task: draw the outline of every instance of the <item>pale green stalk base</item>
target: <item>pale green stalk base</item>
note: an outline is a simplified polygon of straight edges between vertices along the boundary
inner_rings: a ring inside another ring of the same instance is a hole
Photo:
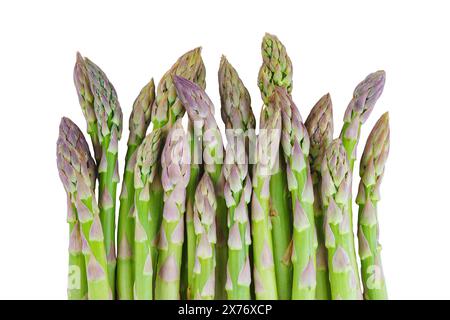
[[[135,278],[134,289],[134,296],[135,300],[151,300],[153,297],[153,263],[151,266],[145,265],[148,258],[152,259],[153,257],[150,246],[150,242],[149,238],[150,230],[148,215],[150,208],[150,201],[143,201],[139,200],[141,193],[143,189],[140,188],[135,190],[135,205],[136,219],[135,228],[134,255]]]
[[[294,171],[295,178],[299,187],[297,190],[293,190],[291,194],[292,200],[292,208],[296,207],[296,201],[299,201],[308,221],[308,225],[299,228],[294,225],[293,230],[293,252],[292,257],[293,271],[292,294],[292,300],[314,300],[315,296],[316,284],[310,285],[303,282],[308,264],[312,262],[313,270],[314,272],[316,269],[316,256],[317,244],[315,236],[314,212],[313,203],[306,202],[302,195],[303,190],[299,190],[300,186],[306,186],[307,182],[307,167],[299,173]]]
[[[81,251],[79,252],[69,252],[69,261],[68,280],[68,284],[67,295],[69,300],[82,300],[87,299],[88,290],[86,268],[85,260],[83,255]],[[79,227],[79,224],[72,222],[69,225],[69,234],[72,234],[74,227]],[[75,208],[72,209],[75,210]]]
[[[168,238],[167,249],[163,250],[159,250],[158,257],[158,261],[156,278],[155,293],[155,300],[180,300],[180,282],[181,262],[183,243],[178,244],[173,242]],[[178,270],[178,275],[175,280],[170,281],[166,281],[160,277],[161,269],[168,260],[169,258],[174,259],[176,266]],[[174,222],[169,222],[163,219],[161,227],[165,230],[166,234],[169,238],[177,226],[179,222],[178,220]],[[183,220],[184,218],[184,214],[180,214],[180,219]]]
[[[228,252],[227,241],[228,237],[227,222],[227,216],[226,218],[227,210],[225,199],[219,194],[216,195],[217,205],[216,217],[217,231],[216,258],[216,262],[215,297],[216,300],[226,300],[227,295],[225,290],[226,278],[226,265],[228,258]]]
[[[316,229],[318,241],[317,261],[316,274],[316,289],[315,300],[329,300],[331,297],[331,291],[329,279],[327,260],[327,252],[324,244],[325,240],[323,229],[324,225],[323,226],[324,220],[323,213],[319,214],[316,214],[315,219]],[[323,265],[319,265],[319,254],[323,254]],[[322,210],[316,206],[315,210]]]
[[[371,225],[365,225],[360,223],[360,232],[363,233],[369,247],[371,254],[366,256],[362,256],[360,251],[361,261],[361,271],[364,289],[364,300],[387,300],[388,297],[381,260],[381,248],[378,242],[378,228],[377,224]],[[361,221],[361,216],[363,211],[364,205],[360,205],[359,210],[359,221]],[[366,194],[370,194],[368,188],[366,188]],[[374,205],[376,211],[376,202]]]
[[[148,216],[149,222],[149,242],[150,250],[152,254],[153,270],[156,270],[157,266],[158,256],[158,241],[157,237],[160,231],[163,212],[164,202],[164,191],[161,184],[160,172],[159,168],[154,177],[153,181],[150,185],[150,198],[149,209],[150,214]],[[155,281],[156,273],[154,273],[153,281]],[[158,163],[158,169],[160,166]]]
[[[110,136],[103,137],[102,152],[106,152],[107,166],[106,172],[99,172],[99,196],[100,218],[103,229],[105,246],[108,263],[108,274],[110,286],[111,288],[115,288],[115,272],[116,266],[115,251],[115,239],[115,211],[116,195],[117,183],[114,178],[115,167],[117,163],[117,153],[108,152],[108,147],[110,143]],[[112,201],[112,204],[105,205],[102,202],[104,192],[108,192]],[[113,290],[113,299],[115,296],[115,290]]]
[[[226,290],[228,300],[250,300],[251,296],[250,285],[241,285],[238,281],[239,276],[240,272],[245,264],[247,259],[249,256],[249,245],[244,244],[244,241],[246,232],[246,228],[244,224],[239,224],[239,230],[240,236],[242,240],[242,244],[243,248],[239,250],[228,249],[228,261],[227,265],[229,270],[232,286],[232,290]]]
[[[227,296],[225,288],[226,280],[226,266],[228,258],[228,252],[227,241],[228,237],[227,218],[227,209],[225,200],[223,195],[223,191],[217,189],[223,165],[219,164],[216,167],[215,172],[209,173],[212,181],[216,189],[216,199],[217,203],[216,214],[217,241],[216,246],[216,261],[215,294],[215,300],[226,300]]]
[[[189,141],[191,158],[190,173],[190,179],[187,187],[186,194],[187,199],[186,202],[186,226],[185,241],[183,249],[183,256],[181,288],[181,299],[194,299],[194,295],[192,289],[193,275],[193,271],[195,260],[196,239],[193,221],[193,210],[195,199],[195,193],[199,179],[200,173],[200,165],[195,163],[194,158],[196,144],[194,138],[194,130],[191,121],[189,121],[188,130],[188,137]]]
[[[315,221],[318,244],[317,252],[316,257],[316,289],[315,300],[327,300],[331,299],[331,291],[329,279],[328,268],[327,250],[325,246],[324,223],[324,213],[323,208],[321,203],[321,199],[320,182],[313,182],[314,198],[315,199],[314,204]],[[318,176],[321,172],[317,172]]]
[[[126,241],[126,243],[131,249],[134,242],[134,217],[130,215],[130,211],[134,203],[134,171],[127,171],[129,159],[137,149],[137,145],[129,145],[127,151],[123,181],[123,183],[127,191],[125,196],[120,198],[120,207],[119,212],[117,244],[119,249],[117,260],[116,281],[118,299],[123,300],[133,300],[134,270],[134,260],[131,251],[129,256],[121,256],[120,248],[123,241]]]
[[[258,201],[262,209],[263,215],[260,219],[255,219],[254,213],[252,213],[252,236],[254,264],[255,294],[257,300],[278,300],[276,277],[273,261],[273,254],[272,235],[269,223],[269,199],[261,198],[261,193],[263,188],[264,180],[257,177],[253,177],[257,179],[257,184],[253,191],[253,197],[257,197],[252,201]],[[272,260],[270,264],[265,264],[263,261],[263,253],[265,250]]]
[[[134,241],[135,261],[134,265],[135,269],[134,297],[135,300],[152,300],[153,296],[153,272],[144,272],[146,258],[150,251],[147,241]]]
[[[192,290],[193,294],[191,295],[197,300],[214,300],[214,293],[210,295],[202,295],[202,291],[210,277],[215,271],[215,253],[214,246],[212,246],[212,257],[204,259],[203,258],[199,258],[201,272],[198,274],[193,271]]]
[[[84,255],[86,266],[86,270],[88,270],[89,261],[91,258],[95,258],[100,266],[101,266],[105,274],[105,276],[99,279],[87,279],[88,283],[88,300],[108,300],[113,299],[112,292],[109,283],[108,270],[107,266],[106,251],[104,241],[89,240],[91,227],[93,220],[91,220],[87,222],[80,222],[81,226],[81,231],[84,237],[88,242],[90,250],[90,253],[84,253]],[[92,202],[95,201],[92,197],[86,200],[82,200],[85,206],[92,212]]]
[[[335,237],[336,246],[328,248],[328,253],[329,275],[331,290],[331,295],[333,300],[361,300],[361,292],[356,282],[354,286],[348,285],[356,281],[358,274],[351,264],[344,270],[334,270],[333,265],[333,257],[341,244],[344,251],[348,253],[350,247],[354,247],[351,237],[347,234],[340,234],[339,227],[338,225],[331,225],[331,229]]]
[[[280,152],[280,157],[279,161],[280,169],[278,172],[271,176],[270,184],[271,204],[271,210],[270,215],[272,226],[272,231],[275,269],[277,282],[278,296],[279,300],[290,300],[292,292],[292,265],[290,259],[286,257],[289,245],[292,237],[291,216],[289,191],[287,187],[286,168]]]
[[[315,300],[330,300],[331,294],[331,290],[329,282],[329,276],[327,268],[323,269],[317,268],[316,273],[316,289]]]
[[[356,159],[353,154],[359,139],[361,127],[361,124],[358,129],[358,139],[354,140],[352,139],[348,139],[345,137],[345,133],[349,126],[349,122],[345,122],[343,126],[340,137],[343,145],[348,157],[349,161],[350,172],[353,173],[354,164]],[[349,199],[348,204],[350,220],[350,226],[352,242],[355,243],[354,239],[353,226],[353,207],[352,198],[350,195]],[[357,256],[354,244],[349,249],[349,253],[351,262],[354,269],[358,271]],[[359,290],[361,291],[361,284],[359,273],[355,276],[357,277],[357,282]]]
[[[181,290],[183,299],[193,299],[194,297],[192,289],[193,271],[195,260],[195,230],[193,222],[193,210],[196,186],[197,186],[200,169],[198,165],[191,165],[190,180],[187,189],[186,221],[186,227],[185,242],[183,250],[182,281]]]

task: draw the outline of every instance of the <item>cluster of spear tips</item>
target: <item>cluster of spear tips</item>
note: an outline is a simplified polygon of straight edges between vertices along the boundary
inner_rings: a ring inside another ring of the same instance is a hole
[[[134,103],[129,120],[129,133],[119,201],[117,233],[116,228],[117,186],[120,182],[118,159],[118,143],[122,133],[122,112],[115,89],[103,71],[89,59],[78,54],[74,70],[74,82],[92,144],[93,158],[83,133],[70,119],[62,117],[57,144],[57,167],[67,195],[67,219],[70,229],[68,298],[73,299],[334,299],[388,299],[381,263],[377,204],[380,199],[380,186],[389,149],[389,121],[387,112],[378,120],[368,138],[360,163],[360,182],[356,202],[359,207],[357,228],[353,228],[352,178],[361,128],[369,116],[383,90],[385,79],[384,70],[372,73],[359,83],[347,108],[339,137],[333,140],[333,117],[331,97],[328,93],[318,101],[304,123],[291,95],[293,67],[284,45],[274,35],[266,34],[262,42],[262,64],[258,77],[258,84],[263,102],[257,134],[249,93],[233,66],[222,56],[218,73],[222,119],[225,125],[227,142],[226,149],[214,115],[215,107],[205,91],[205,70],[200,48],[187,52],[164,74],[156,88],[152,79],[140,92]],[[187,131],[181,122],[186,110],[188,117]],[[354,231],[357,231],[358,251],[355,247]]]

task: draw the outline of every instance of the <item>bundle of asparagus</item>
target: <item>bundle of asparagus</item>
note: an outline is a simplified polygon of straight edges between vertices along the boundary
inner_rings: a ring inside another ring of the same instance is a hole
[[[377,122],[368,137],[360,163],[360,180],[356,203],[359,207],[356,231],[353,227],[352,181],[361,131],[383,90],[385,81],[385,71],[373,72],[357,85],[346,111],[340,136],[333,140],[333,113],[330,93],[324,95],[314,106],[304,122],[291,94],[293,90],[293,65],[286,48],[275,35],[265,34],[261,48],[263,62],[257,77],[262,101],[258,136],[249,92],[233,66],[222,55],[218,74],[222,120],[225,124],[226,148],[214,114],[214,104],[205,91],[205,69],[199,48],[187,52],[165,73],[156,89],[153,79],[142,88],[132,107],[119,210],[116,218],[116,191],[119,181],[118,146],[122,131],[122,113],[115,88],[101,69],[90,60],[77,53],[74,71],[74,82],[92,145],[94,159],[82,131],[69,118],[62,118],[57,143],[57,168],[67,196],[67,220],[69,224],[69,299],[120,299],[124,300],[203,299],[247,300],[252,299],[387,299],[386,283],[381,262],[377,205],[380,200],[380,187],[389,150],[389,120],[387,112]],[[187,133],[181,122],[186,109],[188,117]],[[353,232],[357,232],[357,249]],[[117,236],[115,225],[118,217]]]

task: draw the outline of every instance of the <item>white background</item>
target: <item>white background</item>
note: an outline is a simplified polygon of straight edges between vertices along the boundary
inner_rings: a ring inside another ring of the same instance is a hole
[[[94,61],[105,71],[116,88],[124,113],[124,134],[120,146],[122,166],[126,146],[128,119],[132,103],[142,86],[152,77],[157,81],[181,54],[200,45],[207,70],[207,91],[216,105],[216,116],[220,125],[217,71],[221,54],[225,54],[237,70],[252,95],[254,111],[258,118],[261,102],[256,81],[261,62],[260,43],[265,31],[276,34],[285,45],[294,65],[294,98],[304,118],[317,100],[326,92],[332,93],[335,121],[335,135],[339,133],[344,112],[355,86],[369,73],[383,68],[388,73],[385,90],[369,120],[363,127],[359,153],[370,129],[383,112],[390,111],[391,135],[391,151],[387,164],[379,211],[384,266],[390,297],[394,299],[450,298],[448,267],[450,260],[449,164],[450,108],[448,97],[450,86],[449,8],[445,1],[310,1],[306,4],[299,1],[166,1],[151,2],[77,1],[1,1],[0,9],[0,298],[66,298],[68,227],[65,220],[65,195],[56,170],[55,150],[60,117],[68,116],[85,130],[85,125],[72,80],[72,72],[77,50]]]

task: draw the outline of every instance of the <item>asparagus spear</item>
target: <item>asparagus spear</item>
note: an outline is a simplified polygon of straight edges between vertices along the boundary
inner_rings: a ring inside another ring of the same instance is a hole
[[[82,111],[87,123],[87,131],[91,138],[92,143],[94,151],[94,154],[97,164],[100,162],[101,158],[102,148],[99,139],[97,123],[97,120],[94,109],[94,96],[91,90],[91,86],[87,69],[85,61],[79,52],[77,52],[76,57],[76,61],[73,74],[74,82],[76,88],[79,101]]]
[[[316,286],[316,256],[317,242],[314,218],[314,196],[309,161],[309,150],[310,142],[308,132],[302,121],[299,111],[285,88],[277,87],[268,104],[279,105],[282,116],[282,133],[281,144],[283,148],[287,172],[288,188],[291,194],[293,214],[292,262],[293,266],[292,299],[314,299]]]
[[[345,112],[344,119],[344,124],[340,134],[340,137],[349,159],[349,165],[351,176],[353,171],[354,163],[356,159],[357,149],[357,145],[359,141],[361,126],[367,120],[383,90],[385,82],[385,71],[378,71],[368,75],[362,82],[360,82],[357,86],[354,91],[352,100],[350,102]],[[348,208],[349,206],[351,236],[354,240],[353,229],[352,197],[350,193]],[[352,246],[350,249],[350,259],[354,269],[358,269],[356,256],[356,252]],[[357,280],[359,291],[361,289],[359,274],[357,272]]]
[[[134,206],[134,169],[136,162],[137,150],[144,138],[148,127],[150,123],[151,111],[151,107],[155,98],[155,86],[152,78],[149,83],[143,87],[138,96],[134,102],[132,111],[129,121],[129,130],[128,147],[125,159],[125,166],[123,178],[122,189],[120,196],[119,221],[118,224],[118,246],[117,269],[117,294],[119,299],[124,300],[133,300],[133,295],[134,273],[132,248],[134,241],[134,218],[131,212]]]
[[[81,248],[84,258],[87,279],[88,293],[88,299],[112,299],[112,291],[108,281],[107,259],[102,228],[99,216],[99,209],[96,202],[94,190],[95,184],[95,166],[94,161],[90,155],[87,144],[81,131],[72,121],[67,118],[63,118],[60,123],[59,136],[57,143],[57,164],[61,180],[70,197],[70,201],[74,208],[71,214],[75,213],[77,217],[69,216],[69,221],[74,221],[76,218],[78,222],[74,222],[71,237],[71,250],[75,252],[79,251],[79,242],[81,241]],[[82,269],[79,259],[76,266]],[[80,286],[84,281],[80,279]],[[78,227],[81,233],[76,232]],[[80,276],[83,274],[80,269]]]
[[[176,120],[182,117],[185,111],[180,100],[177,95],[172,77],[175,75],[180,76],[196,83],[201,87],[205,89],[205,67],[201,55],[201,48],[196,48],[186,53],[178,59],[174,65],[166,72],[158,84],[155,105],[152,110],[152,122],[154,128],[165,128],[167,132]]]
[[[193,295],[195,299],[202,300],[210,300],[214,299],[215,283],[215,256],[216,228],[215,213],[217,205],[213,184],[208,174],[205,172],[197,187],[195,195],[194,214],[193,220],[195,227],[196,242],[195,265],[193,272]]]
[[[159,250],[155,291],[155,298],[165,300],[180,299],[180,274],[181,268],[182,248],[184,240],[184,218],[186,195],[186,188],[189,181],[190,167],[190,154],[187,138],[180,119],[178,119],[170,130],[162,153],[161,160],[162,173],[161,178],[162,184],[164,191],[164,208],[159,240],[158,245]]]
[[[275,86],[285,87],[290,94],[292,90],[292,77],[293,73],[291,60],[287,54],[285,47],[276,36],[266,33],[263,39],[261,47],[261,52],[263,59],[263,63],[260,69],[258,77],[258,86],[260,89],[262,98],[265,104],[267,104],[274,91]]]
[[[60,130],[57,146],[57,163],[59,174],[67,195],[67,221],[69,225],[69,262],[68,285],[67,293],[70,300],[78,300],[87,298],[88,291],[85,260],[82,251],[82,245],[80,229],[80,225],[75,204],[77,191],[76,188],[76,178],[71,166],[72,158],[70,152],[78,152],[87,160],[86,165],[90,179],[89,183],[95,186],[96,171],[94,162],[90,154],[88,145],[79,129],[70,119],[62,118],[59,130]]]
[[[195,136],[192,122],[189,119],[188,124],[188,141],[190,148],[191,159],[190,173],[190,177],[186,192],[187,192],[186,209],[186,234],[185,236],[186,240],[184,244],[183,253],[181,291],[182,299],[190,299],[195,297],[192,289],[194,277],[193,273],[195,262],[196,240],[194,221],[194,212],[195,194],[199,179],[199,176],[201,172],[201,168],[197,158],[201,158],[198,153],[199,144]]]
[[[115,245],[115,217],[116,195],[117,184],[120,179],[118,169],[118,142],[121,136],[122,128],[122,112],[118,101],[116,92],[114,88],[103,71],[89,59],[85,58],[86,67],[88,72],[89,80],[94,99],[94,109],[98,124],[98,131],[99,141],[102,148],[101,159],[98,164],[99,182],[99,197],[100,217],[102,224],[107,254],[109,282],[111,288],[115,288],[115,268],[116,264]]]
[[[155,102],[152,108],[152,121],[154,129],[160,128],[163,129],[163,138],[166,136],[167,132],[175,121],[183,116],[185,111],[177,95],[172,78],[172,76],[177,75],[182,76],[197,83],[203,88],[205,87],[205,67],[201,55],[201,48],[196,48],[182,55],[168,71],[164,75],[158,84]],[[198,180],[199,170],[199,166],[195,164],[191,167],[190,181],[187,189],[187,210],[186,214],[187,226],[187,238],[186,245],[188,250],[184,250],[184,252],[189,251],[191,260],[184,264],[183,277],[188,278],[182,284],[183,298],[186,294],[187,280],[192,278],[192,271],[194,264],[193,260],[195,247],[194,234],[192,222],[192,210],[194,199],[195,190]],[[155,183],[153,187],[154,192],[153,196],[155,204],[159,203],[159,208],[155,208],[161,216],[162,213],[163,189]],[[195,136],[191,130],[193,126],[189,123],[189,137]],[[189,138],[192,148],[194,147],[194,141]],[[161,181],[158,173],[155,181]],[[188,269],[191,276],[187,277]]]
[[[286,165],[282,153],[277,154],[277,161],[274,166],[275,169],[270,181],[270,198],[272,231],[274,244],[274,257],[278,291],[279,298],[284,300],[291,299],[292,289],[292,265],[290,259],[285,258],[289,255],[290,243],[292,236],[291,202],[286,173]],[[273,112],[273,106],[270,106],[269,100],[277,86],[285,88],[289,94],[292,90],[292,75],[293,73],[291,61],[283,44],[274,35],[266,34],[263,39],[262,46],[262,51],[263,63],[259,71],[258,83],[264,103],[260,116],[260,122],[263,126],[265,121],[270,118]]]
[[[226,242],[227,236],[226,218],[227,210],[223,192],[223,178],[222,174],[223,152],[223,146],[221,134],[213,114],[214,107],[211,101],[203,89],[194,83],[188,80],[178,76],[174,76],[174,82],[178,95],[186,109],[190,119],[193,124],[197,136],[202,136],[202,144],[203,166],[205,172],[210,176],[215,188],[217,202],[216,221],[217,229],[216,260],[217,266],[216,270],[215,299],[224,299],[226,296],[225,292],[226,272],[227,250]]]
[[[364,289],[364,298],[367,300],[387,299],[387,293],[381,261],[381,247],[378,242],[379,234],[379,229],[377,213],[377,204],[380,198],[379,190],[382,179],[385,164],[389,151],[389,137],[390,133],[389,126],[389,117],[387,112],[376,123],[369,136],[361,159],[360,168],[360,175],[361,179],[358,193],[356,201],[359,206],[358,229],[359,249],[359,253],[361,261],[361,271]]]
[[[250,179],[248,175],[248,168],[245,150],[242,144],[241,148],[230,140],[227,147],[225,163],[223,167],[223,172],[225,181],[224,188],[224,193],[228,209],[227,222],[227,226],[229,231],[228,244],[227,279],[226,285],[227,297],[231,300],[247,300],[251,299],[250,290],[251,279],[250,258],[250,250],[251,239],[248,206],[251,199],[252,188]]]
[[[153,296],[153,271],[156,267],[157,251],[156,244],[157,234],[160,223],[161,217],[156,210],[152,210],[154,206],[155,200],[152,193],[152,185],[157,175],[159,154],[161,139],[161,130],[157,129],[152,131],[143,141],[137,151],[135,162],[134,175],[134,201],[135,211],[131,211],[134,215],[135,220],[134,243],[134,298],[141,300],[150,300]]]
[[[329,146],[323,157],[321,168],[322,183],[321,187],[322,195],[322,202],[325,213],[325,220],[324,224],[325,232],[325,243],[328,253],[328,265],[332,299],[361,299],[361,293],[358,281],[358,270],[351,261],[351,254],[355,251],[351,228],[350,217],[349,199],[351,196],[351,172],[347,155],[341,140],[336,138]]]
[[[310,147],[309,158],[314,194],[314,204],[315,222],[318,241],[316,279],[316,299],[321,300],[326,300],[330,299],[330,290],[325,242],[323,229],[324,213],[321,201],[321,194],[320,190],[321,176],[320,172],[322,159],[326,148],[333,139],[333,115],[331,98],[329,94],[325,94],[314,106],[305,122],[305,127],[307,128],[310,139]]]
[[[228,144],[226,154],[226,159],[223,171],[225,181],[224,192],[228,210],[227,221],[228,231],[232,233],[228,239],[228,253],[226,290],[228,299],[251,299],[250,284],[251,284],[250,251],[251,237],[248,210],[252,190],[250,178],[248,174],[248,160],[249,142],[252,142],[255,128],[255,118],[252,111],[250,96],[238,74],[226,58],[222,55],[219,71],[219,86],[221,101],[221,112],[227,131]],[[246,141],[246,137],[251,138]]]
[[[252,204],[251,213],[251,227],[253,248],[254,268],[253,274],[255,283],[255,291],[256,299],[261,300],[267,299],[272,300],[278,298],[277,287],[274,265],[271,227],[271,223],[269,218],[270,210],[270,202],[269,198],[270,188],[270,179],[279,149],[280,145],[281,127],[281,118],[279,109],[274,111],[271,118],[267,121],[261,129],[257,141],[257,162],[254,167]]]

